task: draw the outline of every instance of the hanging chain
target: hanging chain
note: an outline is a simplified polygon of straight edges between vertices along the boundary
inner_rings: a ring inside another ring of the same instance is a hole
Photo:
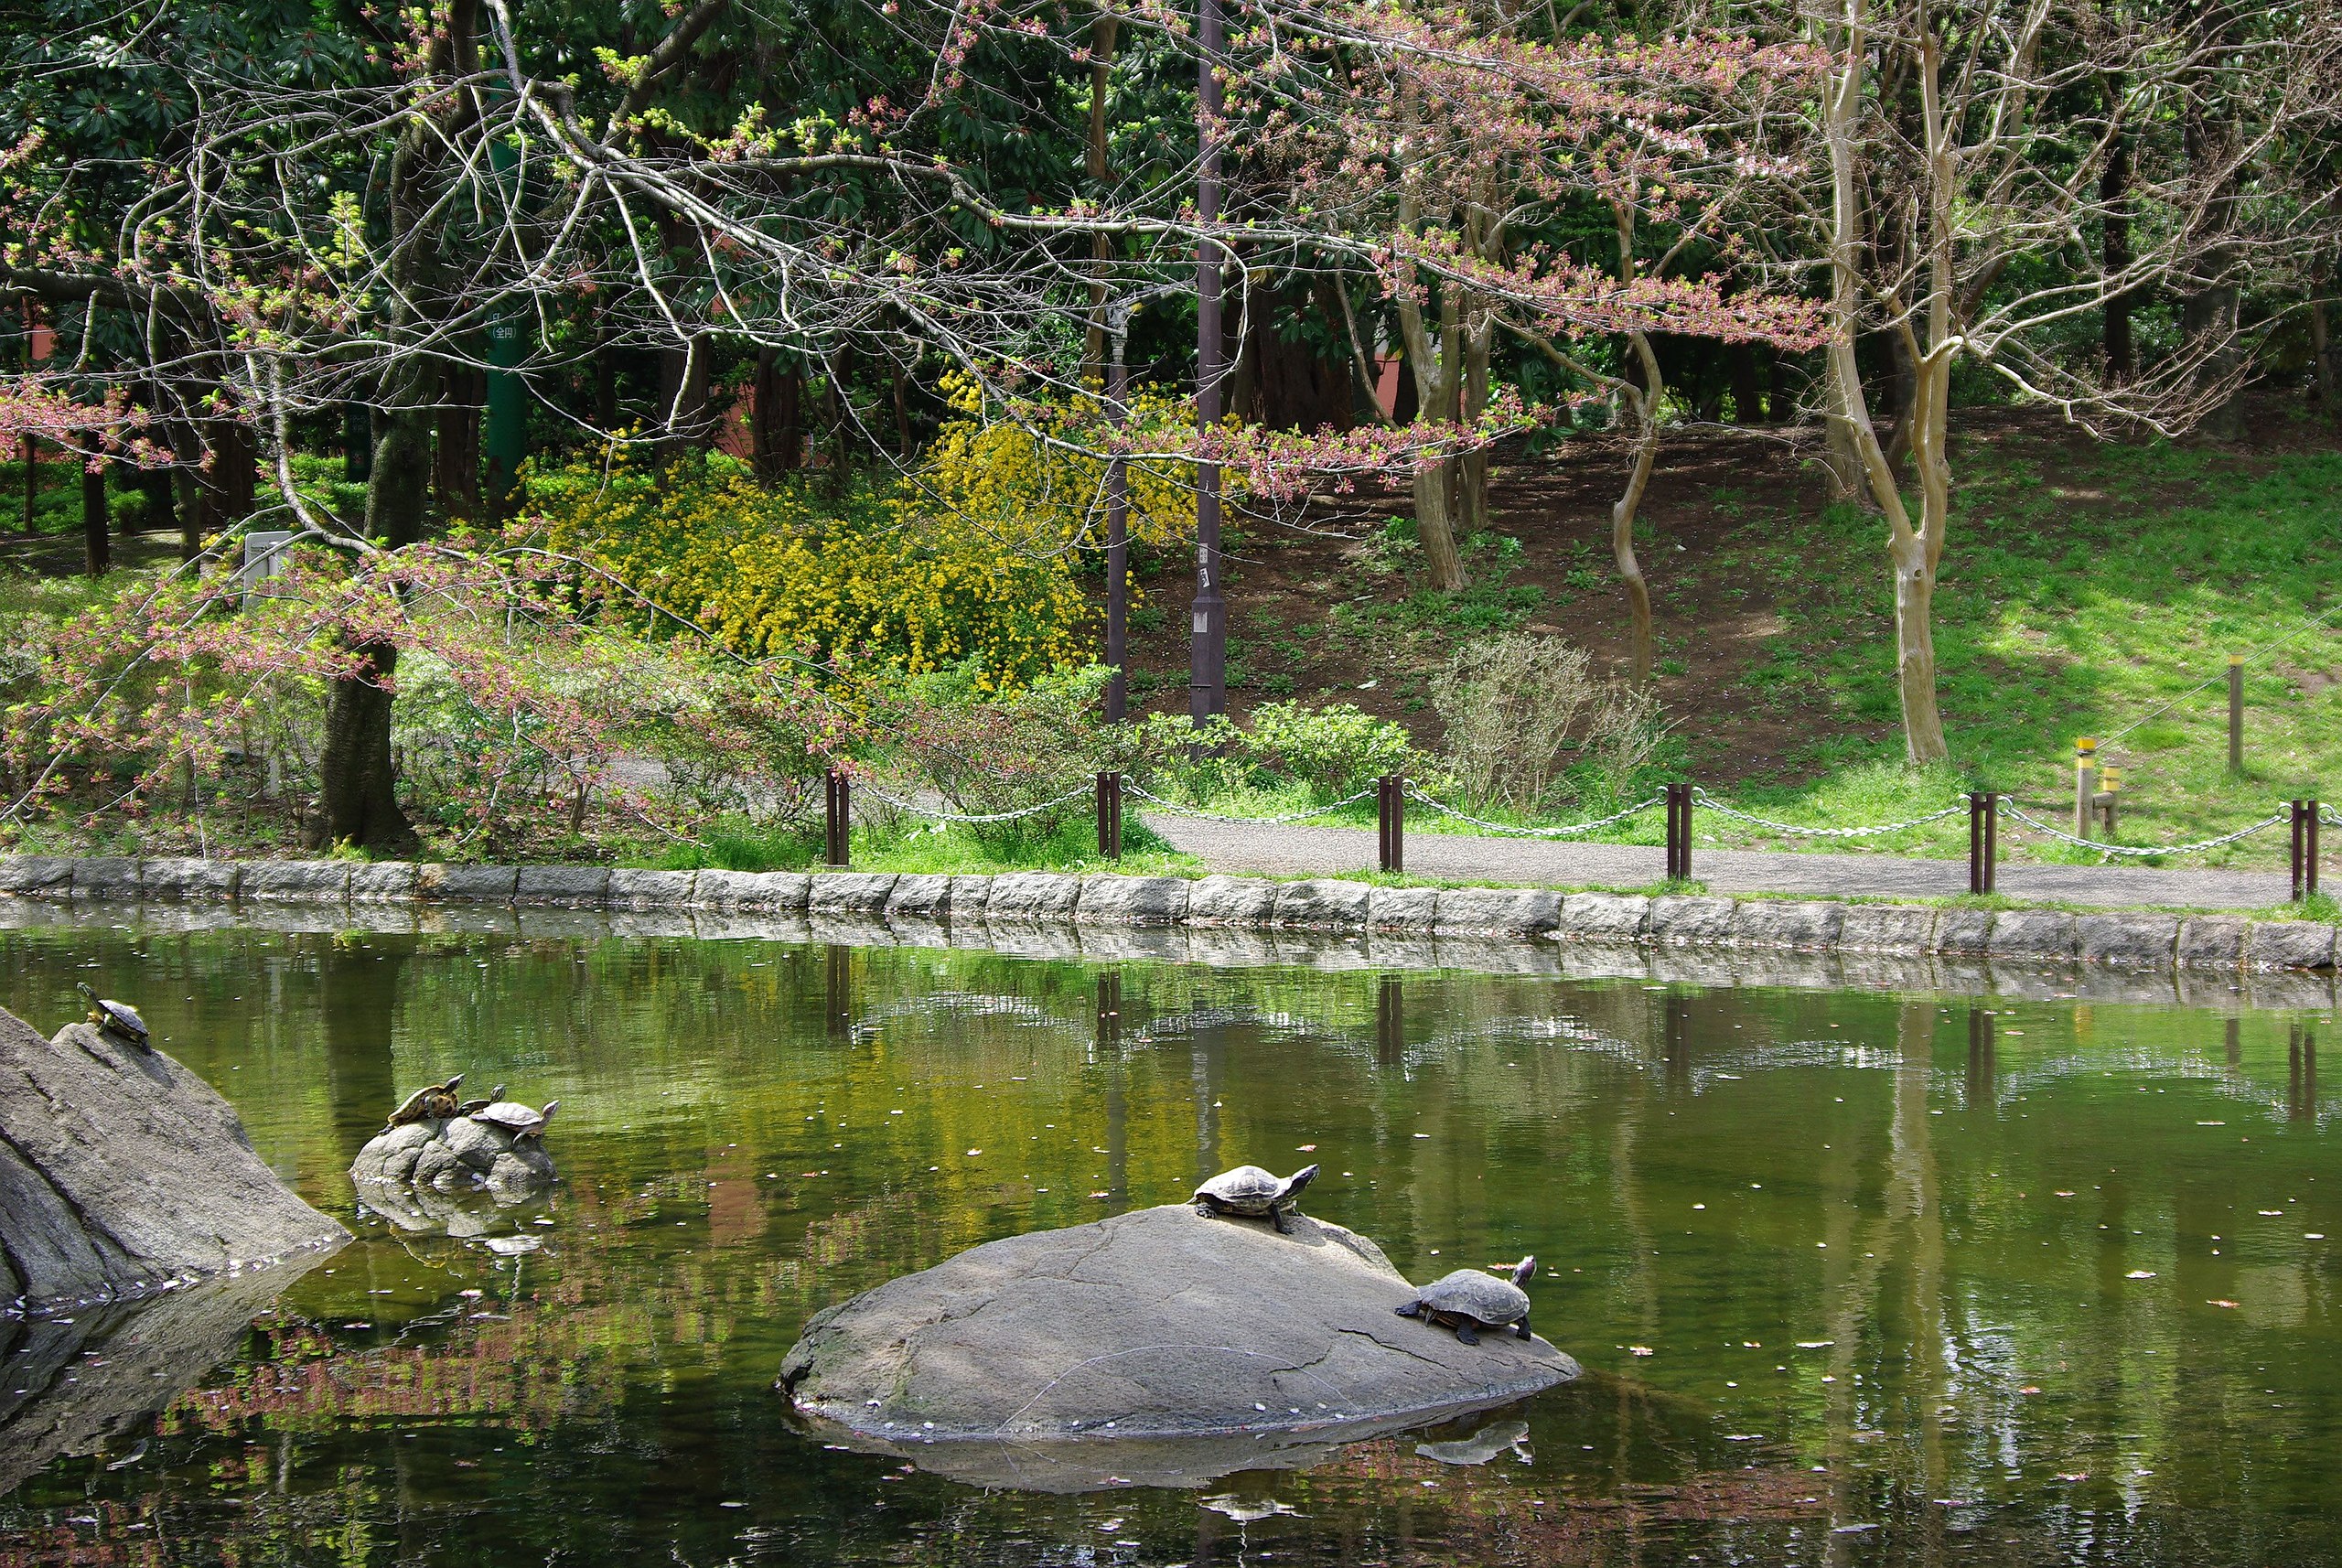
[[[2191,843],[2165,846],[2124,846],[2098,842],[2070,834],[2028,814],[2005,797],[2001,798],[2002,812],[2052,838],[2075,846],[2111,855],[2139,857],[2199,853],[2229,844],[2289,820],[2290,811],[2280,811],[2259,822],[2225,835]]]
[[[1726,805],[1695,786],[1693,792],[1696,802],[1713,812],[1779,832],[1804,837],[1831,838],[1850,838],[1901,832],[1941,820],[1969,810],[1964,801],[1929,814],[1902,822],[1857,827],[1822,828],[1801,826],[1769,821]]]
[[[1495,822],[1475,817],[1426,794],[1411,784],[1407,789],[1408,797],[1441,814],[1469,823],[1499,836],[1548,839],[1579,835],[1633,817],[1667,799],[1659,794],[1608,816],[1579,823],[1546,828],[1531,828]]]

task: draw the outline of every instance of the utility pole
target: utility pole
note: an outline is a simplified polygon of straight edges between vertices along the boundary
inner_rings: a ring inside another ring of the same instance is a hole
[[[1109,314],[1110,357],[1105,391],[1113,448],[1110,456],[1107,475],[1107,594],[1106,660],[1112,672],[1105,698],[1105,716],[1109,723],[1123,722],[1127,710],[1128,513],[1126,460],[1120,443],[1126,418],[1127,381],[1126,349],[1131,308],[1118,304]]]
[[[1220,547],[1221,505],[1219,464],[1207,456],[1197,463],[1198,575],[1191,631],[1190,706],[1192,722],[1199,728],[1225,711],[1225,608]],[[1220,0],[1198,0],[1198,89],[1199,171],[1197,206],[1199,223],[1208,230],[1219,218],[1221,194],[1221,154],[1218,124],[1223,103],[1219,73],[1226,46]],[[1217,242],[1207,233],[1198,243],[1197,409],[1199,435],[1208,443],[1215,438],[1221,415],[1221,254]]]

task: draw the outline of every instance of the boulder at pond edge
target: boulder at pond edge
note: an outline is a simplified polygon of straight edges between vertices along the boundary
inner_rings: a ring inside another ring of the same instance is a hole
[[[16,1016],[0,1010],[0,1308],[32,1309],[126,1297],[341,1245],[349,1233],[286,1187],[256,1155],[231,1105],[209,1085],[169,1056],[79,1022],[46,1040]]]
[[[815,1314],[783,1362],[780,1385],[826,1437],[913,1457],[924,1467],[975,1482],[1071,1491],[1122,1483],[1189,1485],[1231,1470],[1314,1463],[1337,1444],[1521,1398],[1579,1375],[1577,1362],[1542,1339],[1489,1332],[1475,1346],[1395,1310],[1415,1293],[1371,1241],[1340,1227],[1296,1215],[1286,1236],[1262,1220],[1203,1217],[1185,1204],[1133,1211],[1089,1225],[1016,1236],[984,1244]]]

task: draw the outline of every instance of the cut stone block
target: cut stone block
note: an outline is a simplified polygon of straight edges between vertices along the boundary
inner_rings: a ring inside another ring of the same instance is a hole
[[[1648,929],[1650,940],[1664,946],[1724,944],[1730,940],[1735,905],[1733,899],[1719,897],[1662,896],[1650,899]]]
[[[1439,891],[1435,909],[1435,934],[1440,938],[1482,933],[1524,937],[1541,937],[1560,928],[1563,911],[1562,895],[1548,889],[1453,888]]]
[[[630,910],[679,909],[693,903],[697,872],[621,868],[611,871],[606,897],[609,908]]]
[[[78,900],[128,901],[140,897],[140,864],[134,859],[124,857],[91,857],[75,861],[70,889],[71,898]]]
[[[1978,957],[1988,951],[1995,918],[1994,911],[1971,908],[1950,908],[1940,912],[1935,929],[1933,941],[1936,953],[1962,957]]]
[[[1191,886],[1188,906],[1188,920],[1201,924],[1263,928],[1273,921],[1278,884],[1266,879],[1214,875],[1200,879]]]
[[[2248,949],[2251,968],[2270,971],[2294,970],[2320,971],[2335,967],[2336,929],[2333,925],[2305,921],[2253,921]]]
[[[551,865],[530,865],[518,868],[514,896],[515,903],[543,907],[596,908],[605,904],[609,874],[607,868]]]
[[[1045,873],[1016,873],[994,877],[985,916],[989,922],[1042,922],[1069,920],[1080,892],[1080,877]]]
[[[2240,917],[2191,916],[2182,921],[2176,945],[2177,963],[2184,968],[2238,970],[2245,961],[2251,922]]]
[[[806,907],[810,918],[883,919],[889,897],[898,879],[898,874],[835,872],[811,875]]]
[[[1733,920],[1732,941],[1736,947],[1813,950],[1834,947],[1840,933],[1844,907],[1833,902],[1816,900],[1750,900],[1737,904]]]
[[[1375,886],[1370,887],[1368,905],[1368,929],[1378,931],[1427,933],[1434,929],[1440,890],[1427,887],[1390,887]]]
[[[414,897],[418,881],[418,867],[410,862],[379,862],[353,865],[347,896],[352,902],[382,903],[409,901]]]
[[[1365,929],[1370,887],[1365,883],[1327,878],[1284,883],[1279,886],[1273,913],[1273,925],[1283,929],[1347,931]]]
[[[416,891],[420,897],[447,901],[510,903],[513,899],[519,875],[517,866],[425,864],[419,868]]]
[[[801,873],[753,873],[722,870],[700,870],[693,886],[695,906],[723,911],[801,913],[808,908],[811,878]]]
[[[897,877],[885,903],[884,914],[888,925],[900,925],[911,921],[942,922],[954,914],[953,891],[958,879],[949,875],[907,875]],[[812,897],[818,901],[822,890],[817,883]]]
[[[240,897],[250,900],[288,902],[341,902],[347,899],[351,866],[349,862],[270,862],[245,863],[239,885]]]
[[[1837,940],[1842,950],[1890,954],[1925,955],[1932,950],[1939,910],[1926,906],[1876,905],[1850,905],[1844,910]]]
[[[2084,963],[2130,971],[2168,970],[2174,965],[2179,925],[2176,916],[2125,913],[2122,914],[2086,914],[2076,918],[2076,933],[2079,956]]]
[[[1166,926],[1184,920],[1188,908],[1189,885],[1186,879],[1171,877],[1141,877],[1103,875],[1084,877],[1075,916],[1080,921],[1133,926]]]
[[[1575,893],[1565,897],[1559,933],[1564,940],[1625,942],[1644,940],[1648,934],[1651,899],[1645,896],[1596,893]]]
[[[2061,911],[2019,910],[2000,912],[1993,922],[1986,954],[1992,961],[2030,963],[2059,963],[2074,961],[2079,952],[2074,916]]]
[[[14,856],[0,859],[0,892],[16,896],[63,899],[69,897],[74,863],[69,858],[46,856]]]
[[[234,897],[240,876],[240,868],[236,862],[184,857],[175,857],[140,862],[140,896],[147,901],[225,901]]]

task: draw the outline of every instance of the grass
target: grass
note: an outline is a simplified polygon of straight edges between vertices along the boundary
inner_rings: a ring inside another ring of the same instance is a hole
[[[1086,814],[1065,815],[1042,831],[1015,834],[990,828],[982,834],[963,824],[858,823],[848,850],[852,870],[920,875],[988,875],[1012,871],[1113,872],[1135,875],[1202,875],[1207,869],[1198,859],[1173,849],[1132,812],[1125,812],[1121,859],[1111,859],[1099,854],[1094,823]],[[651,862],[661,869],[813,870],[822,866],[822,845],[819,830],[758,829],[735,821],[703,830],[703,843],[676,845]]]
[[[2253,459],[2162,444],[2049,449],[2046,441],[2012,440],[1960,454],[1956,508],[1935,601],[1939,691],[1952,761],[1918,772],[1905,767],[1892,660],[1893,628],[1878,520],[1844,506],[1811,517],[1786,508],[1753,517],[1702,570],[1771,590],[1786,627],[1748,681],[1787,710],[1822,707],[1834,720],[1785,762],[1777,779],[1736,786],[1732,804],[1798,825],[1850,825],[1904,820],[1949,804],[1968,788],[1996,788],[2044,820],[2071,826],[2073,740],[2089,735],[2123,772],[2122,843],[2143,845],[2213,838],[2271,813],[2282,800],[2342,785],[2342,604],[2332,586],[2342,565],[2342,453],[2294,453]],[[1966,822],[1958,815],[1928,827],[1858,842],[1863,847],[1902,854],[1965,854]],[[2234,777],[2227,769],[2227,656],[2257,650],[2247,669],[2246,770]],[[2284,862],[2283,824],[2249,841],[2173,864],[2262,867]],[[2031,859],[2095,863],[2096,853],[2043,843],[2018,824],[2004,824],[2002,843]],[[1699,831],[1717,843],[1817,847],[1703,815]]]

